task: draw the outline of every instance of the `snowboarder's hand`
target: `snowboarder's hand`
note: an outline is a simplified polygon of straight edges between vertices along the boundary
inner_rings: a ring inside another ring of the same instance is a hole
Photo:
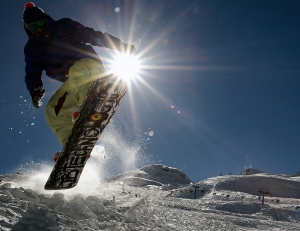
[[[137,50],[134,45],[130,45],[130,44],[123,43],[118,50],[122,53],[127,55],[134,56],[136,55],[137,51]]]
[[[32,103],[34,106],[34,107],[38,109],[42,104],[42,102],[41,101],[45,94],[46,90],[42,88],[39,88],[35,89],[33,94],[32,97]]]

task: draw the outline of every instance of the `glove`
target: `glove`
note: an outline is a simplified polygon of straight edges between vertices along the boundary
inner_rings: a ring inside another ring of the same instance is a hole
[[[34,107],[38,109],[42,104],[42,102],[41,101],[45,94],[46,90],[42,88],[36,88],[33,93],[32,98],[32,103]]]
[[[135,56],[137,52],[135,46],[131,45],[127,45],[127,48],[126,53],[128,53],[133,56]]]

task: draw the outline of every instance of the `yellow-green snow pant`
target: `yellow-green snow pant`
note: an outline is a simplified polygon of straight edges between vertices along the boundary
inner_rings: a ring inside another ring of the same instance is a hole
[[[72,129],[74,124],[72,120],[73,113],[75,108],[81,106],[87,93],[89,88],[94,81],[99,78],[105,76],[106,71],[101,61],[90,58],[85,58],[75,62],[69,69],[68,78],[52,97],[47,104],[45,110],[45,114],[46,120],[51,129],[57,136],[60,143],[64,146]]]

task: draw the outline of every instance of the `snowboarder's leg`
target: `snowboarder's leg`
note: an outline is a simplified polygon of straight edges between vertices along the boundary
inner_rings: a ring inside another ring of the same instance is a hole
[[[52,97],[47,104],[45,110],[45,114],[46,120],[51,129],[57,136],[60,143],[64,146],[71,131],[73,127],[72,116],[73,111],[78,105],[73,96],[68,92],[70,92],[68,79],[57,91]]]
[[[57,136],[61,144],[64,146],[72,129],[74,124],[72,120],[74,109],[82,104],[91,84],[97,79],[105,76],[106,72],[105,68],[101,62],[90,58],[87,58],[76,61],[70,68],[69,71],[69,78],[58,90],[49,101],[46,106],[45,112],[46,120],[48,124],[52,130]]]
[[[102,77],[106,75],[107,74],[103,64],[99,61],[94,59],[89,58],[85,58],[75,62],[74,65],[71,66],[69,70],[69,75],[68,73],[69,79],[70,91],[74,98],[78,104],[78,105],[82,105],[82,104],[91,84],[97,79]]]

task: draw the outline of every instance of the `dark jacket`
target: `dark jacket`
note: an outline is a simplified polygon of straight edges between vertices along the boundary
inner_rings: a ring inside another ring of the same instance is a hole
[[[120,40],[108,34],[93,30],[92,28],[85,27],[79,23],[68,18],[64,18],[57,21],[54,21],[50,16],[46,15],[48,20],[48,27],[38,34],[34,35],[24,27],[28,35],[29,39],[24,48],[26,66],[25,69],[26,74],[25,81],[27,88],[31,96],[36,88],[44,87],[41,77],[44,69],[47,75],[53,79],[63,82],[67,80],[68,71],[71,65],[77,60],[84,58],[92,58],[101,60],[91,45],[121,50],[121,46],[125,44]]]

